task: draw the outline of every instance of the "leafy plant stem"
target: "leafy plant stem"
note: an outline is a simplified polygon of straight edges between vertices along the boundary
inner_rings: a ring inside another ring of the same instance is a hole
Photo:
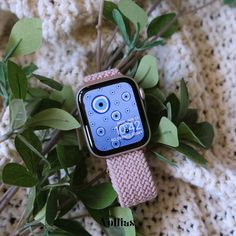
[[[175,22],[178,18],[191,14],[193,14],[202,9],[212,4],[219,0],[213,0],[209,2],[202,5],[202,6],[194,8],[194,9],[188,11],[180,10],[178,14],[166,25],[163,28],[159,33],[158,35],[154,37],[154,40],[160,38]],[[135,51],[134,51],[130,53],[129,56],[120,61],[120,62],[117,67],[119,69],[128,63],[129,61],[130,60],[134,58],[137,60],[138,60],[139,54],[140,53],[142,52],[135,53]],[[151,40],[153,40],[152,38]]]
[[[11,130],[5,134],[4,135],[0,137],[0,143],[4,142],[5,141],[11,137],[14,133],[15,132]]]
[[[103,12],[104,4],[104,0],[100,0],[100,6],[98,19],[98,23],[96,27],[97,31],[97,50],[96,54],[97,70],[100,71],[101,69],[101,41],[102,33],[101,29],[102,25]]]
[[[136,63],[136,61],[142,57],[142,56],[141,52],[137,57],[133,57],[130,61],[128,61],[126,65],[124,65],[121,69],[120,67],[120,71],[123,73],[126,73],[128,69]]]
[[[130,53],[127,57],[120,61],[118,65],[115,67],[118,69],[120,69],[128,63],[128,61],[132,59],[132,57],[133,57],[137,58],[135,57],[136,53],[136,51],[135,53],[134,51]]]
[[[1,183],[0,187],[0,191],[1,193],[3,189],[5,185],[5,184]]]
[[[75,219],[87,217],[91,216],[88,214],[79,214],[72,217],[67,218],[71,220]]]
[[[79,190],[83,190],[83,189],[87,188],[87,187],[92,185],[102,178],[107,174],[107,170],[104,170],[100,173],[87,183],[81,186],[78,186]],[[62,209],[66,207],[67,205],[71,204],[72,200],[70,197],[69,199],[64,202],[61,206]]]
[[[3,104],[0,103],[2,107],[1,112],[0,119],[1,121],[3,117],[5,112],[6,112],[6,107],[7,109],[6,103],[5,105],[3,101]]]
[[[70,198],[65,201],[63,203],[60,207],[62,209],[66,207],[66,206],[71,204],[73,200],[73,199]]]
[[[8,203],[18,190],[20,188],[16,187],[10,187],[6,193],[1,197],[0,202],[0,212],[6,207]],[[62,132],[57,130],[55,134],[47,144],[46,142],[44,149],[43,147],[42,155],[46,155],[56,144],[60,139],[62,136]],[[78,108],[74,108],[72,112],[71,113],[72,115],[76,115],[77,109]]]
[[[10,187],[5,194],[1,197],[0,202],[0,212],[2,212],[7,205],[8,203],[11,199],[16,193],[19,189],[19,187],[17,187],[13,186],[15,187]]]
[[[139,37],[140,31],[140,26],[138,23],[137,29],[133,37],[133,39],[129,46],[128,53],[126,54],[130,54],[133,50],[134,51],[136,43]]]
[[[49,152],[57,143],[61,138],[63,135],[61,131],[57,130],[56,130],[51,139],[47,142],[45,144],[43,148],[42,153],[44,155],[48,153],[49,153]],[[71,113],[74,117],[75,116],[77,112],[77,108],[75,107]]]
[[[21,135],[19,134],[18,136],[21,141],[26,145],[31,148],[32,151],[36,154],[46,163],[50,166],[50,164],[46,158],[36,149]]]
[[[55,146],[62,136],[62,132],[57,130],[53,135],[53,137],[47,142],[45,144],[43,148],[42,153],[44,155],[48,153],[49,153],[50,150]]]
[[[152,12],[156,9],[156,7],[160,4],[161,0],[156,0],[148,11],[148,15],[150,16]]]
[[[207,2],[204,4],[200,6],[188,11],[183,14],[185,15],[194,14],[198,11],[208,6],[213,4],[214,3],[219,1],[217,0],[214,0]]]
[[[3,61],[5,64],[16,50],[19,45],[22,41],[22,39],[20,39],[12,49],[8,52],[7,53],[4,57]]]
[[[21,236],[20,232],[25,232],[23,231],[27,230],[27,228],[40,224],[41,224],[41,220],[44,218],[42,217],[37,220],[35,220],[29,223],[24,225],[24,226],[19,229],[16,235],[20,234]]]
[[[106,43],[103,48],[102,52],[101,61],[103,63],[105,58],[105,54],[106,55],[109,48],[116,35],[118,31],[118,27],[116,27],[112,34],[110,38]]]
[[[45,175],[41,181],[40,180],[40,185],[44,185],[43,184],[49,177],[49,175]]]
[[[105,70],[109,68],[114,62],[125,47],[125,43],[122,43],[118,48],[116,51],[105,64],[102,68],[102,70]]]
[[[125,43],[122,43],[112,57],[110,58],[108,62],[104,63],[104,67],[103,65],[102,70],[108,69],[117,58],[118,56],[125,46]],[[113,40],[115,36],[118,31],[118,27],[116,27],[109,41],[108,42],[104,47],[102,57],[102,61],[104,60],[105,54],[107,51]],[[161,1],[162,0],[156,0],[148,12],[149,17],[150,15],[155,9]],[[123,66],[123,64],[119,65],[118,64],[117,68]]]
[[[169,23],[164,26],[166,27],[164,27],[160,30],[159,34],[155,36],[152,40],[154,39],[155,40],[159,38],[172,26],[179,17],[183,15],[183,10],[179,10],[181,11],[174,17],[173,18],[170,22],[167,22]]]
[[[79,190],[87,188],[87,187],[92,185],[102,178],[106,176],[107,172],[107,169],[104,170],[100,173],[97,175],[87,183],[86,183],[82,185],[77,186],[75,186],[79,188]]]
[[[68,183],[59,183],[57,184],[53,184],[44,186],[42,189],[42,191],[50,190],[51,188],[60,187],[66,186],[70,186],[70,184]]]
[[[102,178],[107,174],[107,170],[106,169],[104,170],[100,173],[87,183],[88,184],[83,185],[81,189],[83,189],[87,187],[92,185]]]

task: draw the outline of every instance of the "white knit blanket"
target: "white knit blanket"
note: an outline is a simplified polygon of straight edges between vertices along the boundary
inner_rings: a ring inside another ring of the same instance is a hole
[[[204,154],[208,161],[208,168],[204,169],[196,165],[182,156],[175,153],[169,153],[169,156],[177,162],[179,168],[173,168],[150,158],[159,192],[158,198],[154,201],[136,206],[133,210],[138,231],[144,236],[155,235],[187,235],[191,236],[236,235],[236,102],[236,8],[224,6],[219,2],[181,20],[182,29],[168,41],[167,45],[158,47],[151,52],[159,59],[159,68],[161,76],[161,85],[169,92],[178,90],[179,82],[182,77],[187,81],[191,100],[191,106],[200,110],[200,120],[208,120],[215,128],[215,136],[213,148]],[[14,20],[13,13],[19,18],[37,16],[43,20],[43,34],[45,41],[43,46],[35,56],[26,58],[22,63],[33,60],[40,68],[40,73],[71,85],[76,89],[82,82],[84,75],[94,70],[94,55],[96,44],[96,36],[95,25],[99,1],[87,0],[0,0],[0,48],[6,43],[7,26]],[[13,230],[22,212],[25,199],[25,191],[20,189],[0,217],[0,235],[6,235]],[[0,145],[0,166],[17,157],[12,142],[8,141]],[[93,236],[102,235],[101,230],[95,222],[89,217],[85,217],[83,221],[87,229]],[[153,12],[154,16],[174,8],[171,0],[161,4],[161,8]],[[190,1],[182,1],[186,8],[203,4],[204,0],[192,0]],[[6,113],[1,121],[0,134],[4,133],[8,122]],[[91,161],[90,165],[94,173],[99,169],[98,161]],[[105,25],[104,30],[107,35],[111,32],[109,26]],[[80,203],[77,208],[83,212],[83,207]],[[9,11],[4,14],[2,10]]]

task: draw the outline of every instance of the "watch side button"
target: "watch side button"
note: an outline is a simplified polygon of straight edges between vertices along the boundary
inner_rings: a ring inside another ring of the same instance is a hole
[[[145,94],[143,89],[141,88],[139,88],[139,92],[142,99],[143,101],[145,98]]]
[[[88,142],[90,145],[91,146],[92,145],[92,141],[90,135],[89,134],[89,130],[87,125],[85,125],[86,138]]]

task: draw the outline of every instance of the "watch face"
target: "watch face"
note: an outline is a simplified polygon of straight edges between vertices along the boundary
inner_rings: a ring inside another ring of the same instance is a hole
[[[84,124],[90,147],[93,153],[98,156],[103,156],[103,157],[112,155],[142,146],[149,140],[149,128],[138,89],[135,82],[129,78],[126,77],[107,81],[98,84],[94,84],[82,89],[78,95],[78,103],[82,119]]]

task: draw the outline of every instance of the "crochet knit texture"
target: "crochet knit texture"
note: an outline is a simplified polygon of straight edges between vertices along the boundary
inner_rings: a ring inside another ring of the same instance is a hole
[[[200,120],[208,120],[215,128],[215,137],[212,149],[204,154],[208,162],[208,169],[201,168],[178,153],[165,153],[173,160],[177,162],[178,168],[167,166],[149,156],[148,160],[151,166],[158,189],[158,196],[156,200],[133,207],[134,216],[138,232],[145,236],[154,235],[189,235],[193,236],[210,235],[236,235],[236,151],[235,147],[236,137],[235,133],[236,115],[235,101],[236,97],[236,17],[236,9],[227,6],[223,6],[220,0],[211,6],[198,11],[195,15],[189,15],[181,19],[181,30],[172,36],[165,46],[159,46],[150,52],[158,58],[161,81],[161,85],[166,92],[178,91],[180,81],[182,77],[187,81],[191,102],[191,107],[198,108],[200,112]],[[96,33],[95,26],[99,1],[86,0],[58,0],[54,1],[46,0],[0,0],[0,45],[1,49],[6,42],[10,27],[16,19],[14,14],[19,18],[36,16],[43,20],[43,27],[44,45],[36,54],[20,61],[23,64],[33,60],[40,68],[38,72],[46,76],[54,78],[66,84],[71,84],[75,90],[81,85],[84,77],[94,71],[94,54],[96,47]],[[5,210],[0,215],[0,235],[8,235],[15,228],[26,202],[26,190],[20,189]],[[5,163],[19,159],[14,148],[12,141],[0,144],[0,162],[1,170]],[[84,217],[81,221],[89,232],[94,236],[102,235],[102,231],[98,224],[89,217]],[[90,176],[96,175],[104,165],[103,160],[89,158],[88,163]],[[159,8],[152,13],[153,17],[163,12],[175,10],[173,1],[163,1]],[[9,122],[7,110],[0,124],[0,134],[6,133]],[[186,8],[193,7],[203,4],[205,0],[190,0],[182,2]],[[83,205],[79,203],[70,215],[78,214],[78,210],[82,215],[86,212]],[[104,31],[105,37],[111,33],[111,26],[104,24]]]

